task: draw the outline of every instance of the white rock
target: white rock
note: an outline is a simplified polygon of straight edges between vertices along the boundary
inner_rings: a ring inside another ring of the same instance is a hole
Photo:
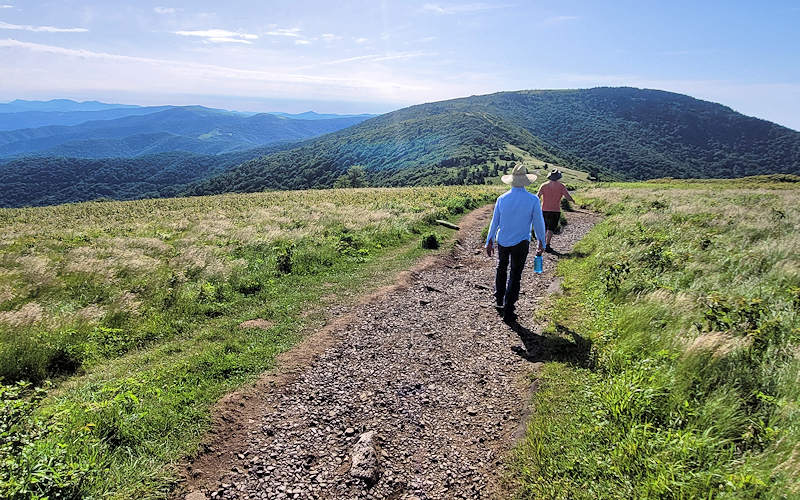
[[[378,469],[378,464],[376,448],[374,440],[375,435],[375,431],[370,431],[361,435],[354,447],[352,453],[350,475],[368,482],[372,482],[377,479]]]

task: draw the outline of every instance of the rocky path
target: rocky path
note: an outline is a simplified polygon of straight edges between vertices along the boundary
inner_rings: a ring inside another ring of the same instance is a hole
[[[186,483],[180,495],[192,500],[206,498],[258,499],[263,498],[494,498],[503,496],[503,459],[523,434],[530,391],[530,375],[547,355],[547,338],[539,336],[531,314],[543,296],[557,288],[553,274],[556,257],[545,255],[545,275],[532,273],[532,253],[523,277],[519,324],[505,325],[490,303],[495,261],[483,255],[480,233],[491,217],[491,206],[471,213],[462,223],[457,246],[451,254],[434,259],[409,274],[402,282],[357,306],[284,357],[279,370],[263,379],[255,387],[230,396],[221,404],[214,432],[200,455],[185,469]],[[567,253],[596,221],[589,213],[567,213],[569,224],[553,241],[554,249]]]

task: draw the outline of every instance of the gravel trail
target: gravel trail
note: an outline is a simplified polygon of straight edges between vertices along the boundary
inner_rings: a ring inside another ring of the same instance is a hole
[[[473,212],[462,221],[455,249],[408,274],[401,283],[344,312],[319,334],[314,334],[284,360],[285,368],[265,377],[256,386],[221,403],[215,429],[201,454],[185,467],[185,483],[178,498],[296,499],[325,498],[425,499],[430,498],[499,498],[509,495],[503,480],[503,463],[516,440],[523,436],[531,385],[529,377],[548,356],[549,340],[535,333],[541,328],[533,322],[532,312],[543,297],[559,288],[553,274],[557,256],[545,255],[545,274],[533,274],[533,251],[524,272],[516,326],[504,324],[491,304],[495,261],[482,254],[481,230],[491,218],[491,206]],[[566,254],[597,220],[592,214],[566,213],[569,224],[552,242],[555,249]]]

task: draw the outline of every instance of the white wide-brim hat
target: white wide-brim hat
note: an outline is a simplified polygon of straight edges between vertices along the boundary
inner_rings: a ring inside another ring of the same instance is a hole
[[[525,166],[521,164],[514,167],[511,174],[508,174],[501,177],[502,183],[509,184],[513,187],[524,187],[534,182],[537,178],[537,176],[533,174],[528,174]]]

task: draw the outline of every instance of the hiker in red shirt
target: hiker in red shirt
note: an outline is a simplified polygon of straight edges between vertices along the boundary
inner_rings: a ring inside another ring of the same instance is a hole
[[[553,170],[547,177],[548,181],[541,185],[537,194],[541,201],[542,211],[545,223],[546,233],[545,246],[544,251],[551,253],[555,253],[550,244],[554,230],[558,227],[560,217],[561,199],[563,197],[570,201],[574,201],[567,189],[559,180],[563,174],[558,170]]]

